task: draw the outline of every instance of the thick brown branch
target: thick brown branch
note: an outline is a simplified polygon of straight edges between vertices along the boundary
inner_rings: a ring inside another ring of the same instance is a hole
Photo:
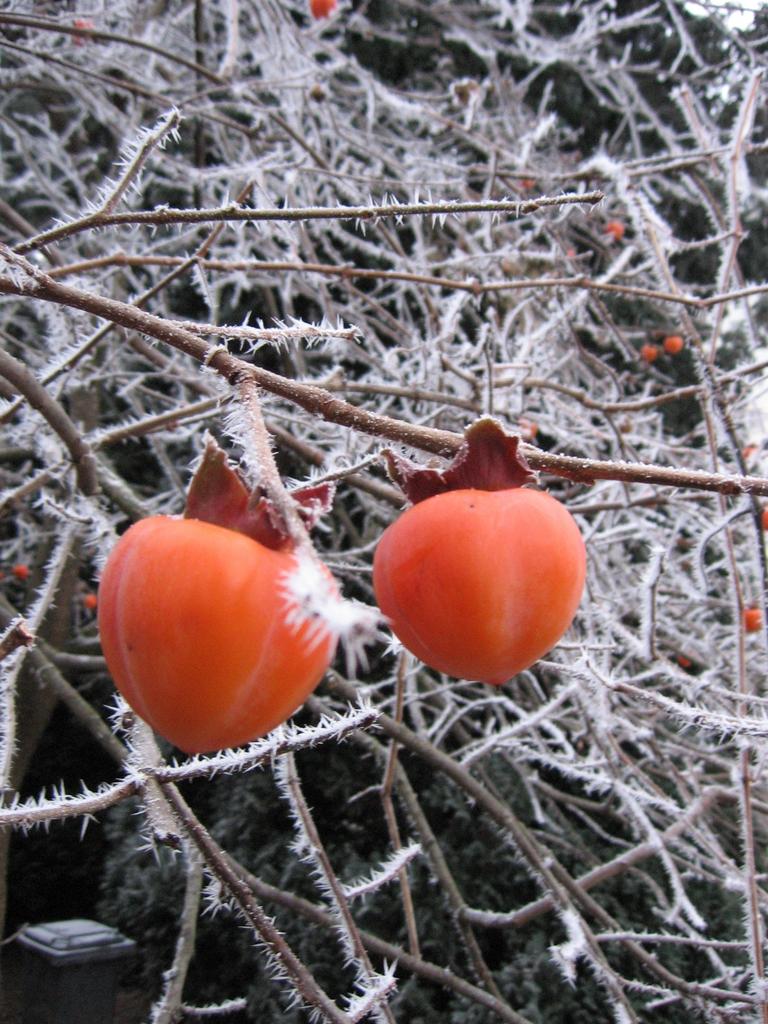
[[[6,254],[10,264],[23,273],[0,277],[0,293],[23,295],[76,308],[163,341],[213,369],[233,385],[249,377],[260,387],[326,420],[371,435],[445,457],[455,454],[462,442],[461,434],[405,422],[366,410],[339,399],[316,385],[299,382],[246,363],[173,323],[124,303],[67,286],[43,273],[0,244],[0,256]],[[684,470],[634,463],[591,460],[545,452],[525,444],[521,449],[533,469],[582,483],[592,483],[599,478],[715,492],[728,495],[748,493],[768,496],[768,479]]]

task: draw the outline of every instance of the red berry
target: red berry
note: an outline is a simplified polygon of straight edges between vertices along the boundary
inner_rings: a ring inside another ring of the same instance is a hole
[[[762,613],[761,608],[753,607],[744,608],[743,619],[744,628],[746,632],[758,632],[762,627]]]
[[[646,362],[651,363],[657,359],[660,353],[660,349],[656,344],[646,343],[641,347],[640,352],[641,356]]]
[[[611,220],[604,226],[604,233],[611,236],[615,241],[619,241],[623,239],[625,232],[625,225],[620,220]]]
[[[91,30],[95,28],[94,22],[90,19],[86,18],[75,18],[73,22],[73,27],[79,29],[87,29]],[[77,34],[73,35],[73,44],[80,46],[84,45],[89,41],[91,41],[91,37]]]
[[[29,566],[23,563],[19,563],[12,567],[12,573],[19,581],[26,581],[30,574],[30,570]]]
[[[664,350],[667,354],[674,355],[678,354],[684,348],[684,341],[682,337],[678,335],[670,335],[664,338],[663,343]]]
[[[310,0],[310,8],[312,15],[316,20],[330,16],[335,10],[337,6],[338,0]]]

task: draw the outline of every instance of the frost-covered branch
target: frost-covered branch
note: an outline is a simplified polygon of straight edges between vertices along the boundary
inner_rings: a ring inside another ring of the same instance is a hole
[[[305,1003],[315,1008],[334,1024],[348,1024],[349,1018],[339,1010],[329,997],[319,986],[309,970],[302,963],[258,903],[253,893],[225,858],[216,844],[172,786],[164,784],[163,789],[170,806],[193,840],[209,869],[227,888],[238,905],[243,916],[263,945],[273,963],[273,968],[280,977],[290,982],[298,995]]]
[[[243,378],[250,379],[259,386],[331,421],[424,450],[447,456],[456,452],[461,442],[461,437],[442,430],[414,425],[360,409],[332,396],[317,385],[299,383],[258,367],[248,365],[229,355],[225,349],[211,346],[198,337],[168,321],[163,321],[126,304],[106,299],[62,285],[8,254],[9,265],[24,272],[0,278],[0,294],[32,294],[37,298],[85,310],[169,343],[216,370],[233,383]],[[768,480],[756,477],[741,477],[691,470],[669,469],[659,466],[583,459],[578,457],[551,454],[525,444],[523,450],[530,465],[535,469],[586,483],[599,479],[653,483],[660,486],[687,487],[727,494],[747,493],[768,496]]]
[[[26,366],[7,352],[0,348],[0,375],[22,394],[31,407],[39,411],[70,452],[77,476],[78,486],[84,494],[91,495],[95,493],[98,486],[93,456],[89,446],[82,437],[80,432],[65,410],[32,375]]]
[[[519,216],[543,209],[574,204],[594,205],[604,198],[603,193],[595,191],[523,200],[488,200],[473,202],[436,202],[402,203],[393,199],[377,204],[346,207],[280,209],[243,207],[235,204],[216,209],[196,210],[164,209],[118,213],[95,213],[74,222],[42,233],[14,248],[21,256],[45,246],[57,243],[83,231],[123,225],[162,227],[175,224],[234,223],[257,224],[263,222],[353,221],[359,225],[384,219],[398,220],[408,217],[423,217],[444,218],[476,213]]]
[[[289,753],[283,756],[277,767],[277,783],[289,803],[297,834],[294,846],[298,854],[310,864],[319,887],[331,905],[340,939],[345,952],[345,958],[355,969],[355,984],[358,991],[348,1002],[348,1014],[356,1021],[360,1016],[355,1007],[373,1013],[376,1019],[393,1023],[394,1018],[387,1002],[394,983],[393,972],[387,970],[383,975],[374,971],[349,905],[347,892],[335,873],[303,793],[293,754]]]
[[[183,905],[180,917],[180,927],[173,962],[164,975],[165,986],[161,996],[153,1005],[150,1015],[150,1024],[173,1024],[178,1018],[182,1003],[182,994],[192,958],[194,955],[203,875],[202,860],[197,850],[191,846],[185,852],[185,885]]]

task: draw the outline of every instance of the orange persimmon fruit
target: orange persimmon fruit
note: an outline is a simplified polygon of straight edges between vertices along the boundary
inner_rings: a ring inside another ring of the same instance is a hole
[[[282,723],[300,706],[322,678],[334,654],[336,639],[323,621],[306,617],[287,589],[287,579],[299,566],[298,556],[291,550],[274,550],[240,532],[200,520],[154,516],[134,524],[118,541],[104,568],[99,588],[98,621],[103,651],[116,686],[130,706],[159,733],[187,753],[208,752],[249,742]],[[328,585],[335,594],[335,587],[328,572]]]
[[[412,506],[384,531],[374,555],[373,580],[378,605],[404,646],[431,667],[456,677],[500,684],[538,659],[555,646],[574,619],[583,589],[586,566],[585,545],[573,517],[559,501],[544,492],[516,487],[502,490],[457,489],[434,495]]]

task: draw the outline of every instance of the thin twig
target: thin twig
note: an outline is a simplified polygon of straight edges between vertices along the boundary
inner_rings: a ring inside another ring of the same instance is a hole
[[[314,1007],[333,1024],[349,1024],[349,1017],[341,1011],[319,985],[309,970],[299,959],[255,898],[253,889],[245,883],[239,872],[234,868],[179,794],[174,786],[164,783],[162,789],[174,813],[199,850],[207,866],[231,894],[251,928],[277,962],[304,1002],[308,1005]]]
[[[360,935],[343,888],[334,870],[310,810],[304,797],[293,754],[289,752],[283,756],[282,763],[279,768],[294,816],[300,825],[300,830],[308,841],[309,856],[314,863],[324,882],[324,887],[332,899],[340,930],[343,934],[348,956],[357,967],[359,985],[371,984],[374,980],[374,970]],[[382,1001],[375,1007],[376,1018],[394,1024],[392,1012],[386,1002]]]
[[[202,866],[202,859],[196,848],[190,843],[185,851],[185,887],[183,904],[179,920],[179,931],[172,966],[164,973],[165,986],[161,996],[151,1009],[150,1024],[175,1024],[179,1017],[184,987],[191,962],[194,955],[203,875]]]
[[[40,384],[27,367],[4,349],[0,349],[0,374],[22,393],[31,406],[41,414],[62,441],[70,453],[75,470],[79,488],[85,495],[94,495],[98,489],[98,482],[94,458],[90,448],[83,438],[80,432],[61,404]]]
[[[85,231],[123,225],[162,227],[177,224],[242,223],[335,221],[351,220],[362,223],[409,217],[437,217],[458,216],[469,213],[506,214],[518,217],[551,207],[579,204],[594,205],[604,199],[603,192],[595,191],[588,193],[575,193],[518,201],[508,200],[402,203],[348,207],[266,208],[247,208],[235,203],[220,208],[183,210],[165,207],[160,209],[106,214],[95,213],[42,233],[15,247],[14,251],[22,255]]]
[[[397,763],[397,741],[391,739],[381,789],[381,798],[390,839],[393,849],[397,852],[403,847],[392,798],[392,789]],[[401,896],[408,937],[409,949],[414,956],[420,956],[419,939],[412,895],[408,878],[407,868],[403,867],[400,871]],[[395,720],[402,723],[404,689],[407,664],[407,655],[403,651],[399,657],[396,678],[396,693]]]

